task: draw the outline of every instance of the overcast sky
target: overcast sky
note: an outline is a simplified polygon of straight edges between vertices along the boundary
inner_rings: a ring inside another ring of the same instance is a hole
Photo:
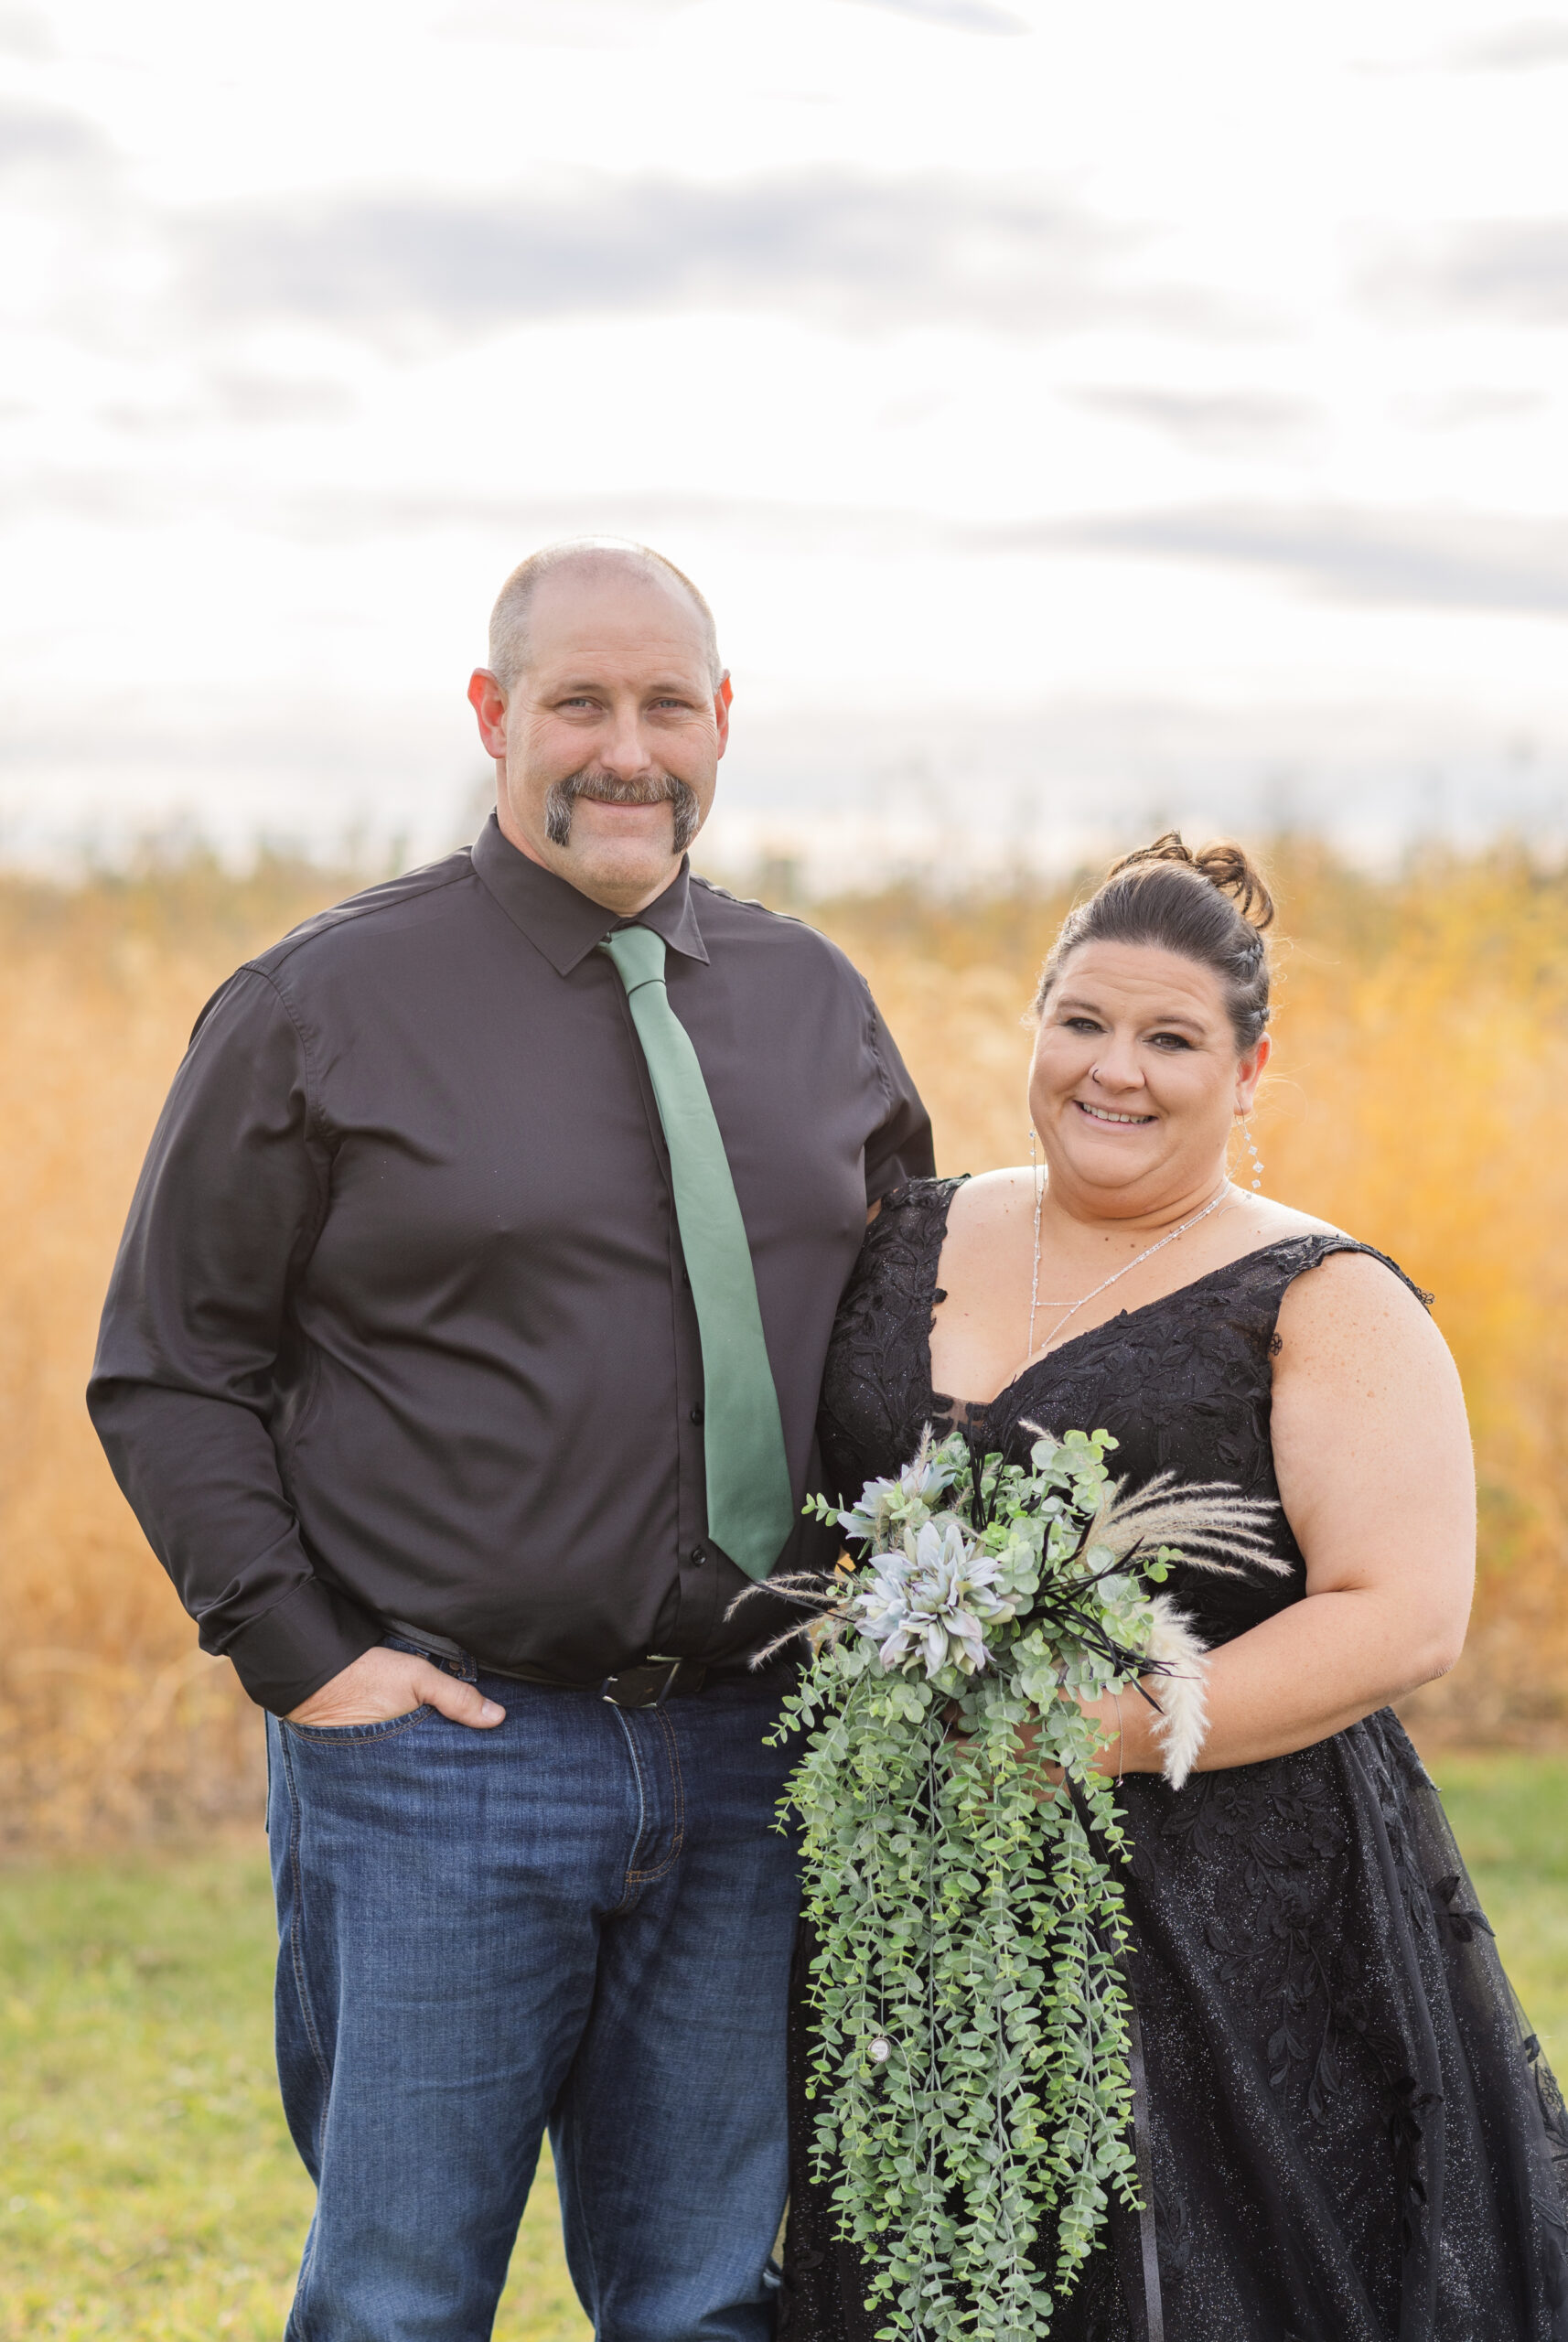
[[[693,572],[714,602],[736,691],[736,737],[709,860],[808,849],[831,877],[929,852],[979,865],[1019,852],[1054,859],[1155,821],[1316,822],[1369,852],[1423,824],[1469,835],[1503,822],[1563,828],[1568,755],[1568,10],[1413,0],[271,0],[263,11],[180,0],[0,0],[0,854],[36,856],[184,819],[218,838],[401,836],[417,857],[467,832],[484,769],[462,693],[500,576],[539,542],[584,528],[645,536]]]

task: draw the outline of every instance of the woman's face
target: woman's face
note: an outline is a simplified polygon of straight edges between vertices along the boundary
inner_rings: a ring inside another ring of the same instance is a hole
[[[1206,964],[1158,947],[1095,941],[1079,945],[1064,962],[1044,1005],[1031,1069],[1028,1101],[1054,1184],[1090,1206],[1129,1216],[1214,1190],[1224,1175],[1226,1147],[1236,1113],[1250,1109],[1270,1046],[1266,1036],[1240,1057],[1219,977]]]

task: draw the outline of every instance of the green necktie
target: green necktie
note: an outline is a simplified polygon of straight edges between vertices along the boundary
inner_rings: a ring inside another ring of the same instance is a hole
[[[700,1331],[704,1373],[704,1429],[708,1529],[711,1539],[754,1582],[768,1576],[793,1527],[794,1506],[777,1394],[767,1352],[749,1245],[723,1141],[695,1049],[667,998],[664,940],[647,927],[630,926],[613,931],[600,945],[619,972],[650,1075],[668,1147],[677,1220]]]

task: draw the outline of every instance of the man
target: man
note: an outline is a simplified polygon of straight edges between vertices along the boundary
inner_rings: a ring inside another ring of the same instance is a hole
[[[498,775],[498,811],[474,847],[325,912],[242,968],[204,1010],[152,1144],[111,1287],[89,1403],[118,1478],[188,1607],[269,1715],[270,1831],[280,1918],[278,2059],[290,2126],[319,2190],[288,2342],[467,2342],[488,2335],[545,2125],[553,2139],[574,2282],[604,2342],[754,2342],[772,2330],[771,2248],[785,2196],[782,2025],[797,1895],[789,1844],[772,1825],[789,1751],[767,1746],[781,1678],[746,1661],[792,1614],[754,1584],[823,1556],[799,1508],[817,1479],[811,1427],[827,1336],[871,1206],[932,1162],[928,1120],[861,979],[812,930],[691,878],[684,852],[711,808],[732,700],[705,602],[678,570],[647,549],[576,543],[536,553],[506,583],[469,694]]]

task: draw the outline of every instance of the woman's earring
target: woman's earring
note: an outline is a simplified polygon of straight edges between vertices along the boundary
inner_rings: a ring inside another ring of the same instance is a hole
[[[1240,1112],[1237,1118],[1240,1123],[1246,1146],[1251,1156],[1251,1189],[1253,1193],[1260,1192],[1262,1186],[1262,1176],[1264,1166],[1252,1139],[1247,1115]]]

